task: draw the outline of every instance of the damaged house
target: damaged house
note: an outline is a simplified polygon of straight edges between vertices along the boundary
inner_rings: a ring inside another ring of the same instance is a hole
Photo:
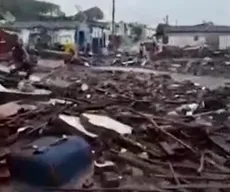
[[[225,49],[229,47],[230,47],[230,26],[225,26],[215,25],[211,23],[205,23],[203,24],[187,26],[175,26],[163,24],[159,24],[156,31],[156,35],[158,39],[162,39],[163,43],[168,45],[181,47],[190,46],[206,46],[204,45],[211,47],[215,49]]]
[[[87,43],[91,43],[90,44],[95,52],[101,47],[105,46],[106,36],[105,32],[107,27],[106,23],[98,22],[89,22],[83,23],[75,21],[32,21],[34,22],[28,21],[17,21],[12,24],[2,25],[1,28],[8,29],[19,30],[19,35],[23,40],[26,44],[32,41],[38,35],[47,42],[47,45],[51,45],[57,43],[63,44],[67,41],[73,43],[78,43],[79,47],[83,46]]]

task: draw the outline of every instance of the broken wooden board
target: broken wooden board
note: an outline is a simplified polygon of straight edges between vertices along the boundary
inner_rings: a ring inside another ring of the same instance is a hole
[[[52,92],[47,90],[41,89],[36,89],[32,92],[25,92],[19,91],[16,89],[8,89],[1,85],[0,86],[0,93],[2,102],[4,101],[6,102],[25,99],[32,100],[45,100],[50,98],[51,93]]]
[[[82,124],[81,125],[80,119],[79,117],[73,116],[69,116],[62,114],[60,116],[59,114],[59,119],[60,119],[66,123],[72,128],[70,132],[74,134],[78,134],[80,132],[87,136],[92,138],[96,138],[97,136],[97,135],[90,132],[86,130]]]
[[[85,113],[81,115],[80,119],[85,128],[95,133],[100,133],[107,130],[108,131],[112,131],[117,133],[123,135],[131,134],[133,128],[127,125],[113,119],[107,116],[101,115],[91,114]]]

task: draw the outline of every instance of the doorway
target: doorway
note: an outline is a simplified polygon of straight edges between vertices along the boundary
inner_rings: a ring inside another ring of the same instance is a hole
[[[85,35],[84,31],[79,31],[79,35],[78,42],[80,50],[83,49],[84,49]]]

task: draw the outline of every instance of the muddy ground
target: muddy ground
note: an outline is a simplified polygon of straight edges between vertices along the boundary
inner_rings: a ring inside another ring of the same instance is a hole
[[[169,72],[165,72],[148,69],[141,68],[135,67],[93,67],[93,70],[116,71],[128,71],[126,72],[132,71],[138,73],[144,73],[163,74],[168,74],[172,76],[172,78],[176,80],[176,81],[180,81],[189,80],[195,83],[197,83],[203,86],[213,89],[217,88],[217,87],[226,85],[226,83],[230,83],[230,79],[228,79],[221,77],[203,76],[196,76],[189,74],[184,74]]]

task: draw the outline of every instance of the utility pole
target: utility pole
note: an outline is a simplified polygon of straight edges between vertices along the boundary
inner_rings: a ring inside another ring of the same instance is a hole
[[[112,34],[114,37],[115,33],[115,0],[112,0]]]

